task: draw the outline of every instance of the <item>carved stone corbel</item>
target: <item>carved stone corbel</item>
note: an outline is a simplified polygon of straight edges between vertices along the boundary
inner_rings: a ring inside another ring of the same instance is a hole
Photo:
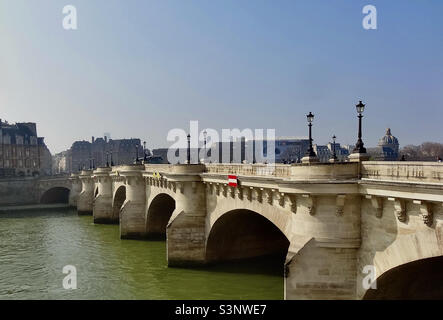
[[[243,194],[245,194],[248,201],[252,201],[252,187],[248,188],[243,188]]]
[[[251,187],[251,201],[256,201],[261,202],[262,200],[262,199],[261,195],[258,189],[256,188]]]
[[[308,194],[303,195],[304,199],[305,197],[306,204],[308,211],[311,216],[315,215],[315,209],[316,201],[315,196]]]
[[[216,188],[215,184],[212,184],[211,182],[211,195],[215,195],[216,193]]]
[[[227,185],[223,185],[222,188],[222,193],[224,197],[227,197],[227,192],[228,186]]]
[[[238,188],[234,188],[234,198],[239,198],[237,199],[243,200],[243,189],[241,188],[236,187]]]
[[[181,193],[183,194],[184,192],[184,184],[181,182],[177,182],[176,185],[178,189],[180,192]]]
[[[381,218],[383,213],[383,198],[375,196],[370,196],[371,204],[375,211],[375,215],[377,218]]]
[[[423,222],[429,227],[431,227],[433,224],[433,212],[432,203],[430,203],[426,201],[414,201],[415,204],[419,204],[420,212],[422,216]]]
[[[284,204],[285,208],[289,209],[290,210],[294,213],[298,212],[297,211],[296,200],[296,196],[292,195],[285,194],[284,197]]]
[[[267,203],[271,205],[273,204],[273,199],[272,195],[273,191],[268,189],[260,189],[262,190],[263,200],[264,203]]]
[[[388,200],[393,201],[394,201],[394,209],[398,219],[400,222],[404,222],[407,220],[406,209],[405,201],[403,199],[395,198],[388,198]]]
[[[338,216],[342,216],[344,212],[344,208],[346,197],[346,195],[337,195],[336,198],[336,215]]]
[[[284,195],[279,192],[274,190],[273,193],[273,199],[274,199],[276,203],[278,203],[279,206],[284,207]]]

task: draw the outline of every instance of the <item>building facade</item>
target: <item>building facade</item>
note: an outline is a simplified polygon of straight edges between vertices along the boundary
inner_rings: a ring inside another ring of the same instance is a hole
[[[313,148],[320,162],[327,162],[331,159],[333,158],[334,148],[335,146],[335,151],[337,159],[339,162],[343,162],[347,161],[347,159],[350,153],[349,152],[349,148],[347,147],[343,147],[338,143],[329,143],[326,145],[313,145]]]
[[[56,169],[56,174],[63,173],[71,173],[76,172],[82,169],[88,169],[92,167],[101,167],[112,164],[117,165],[134,163],[137,156],[141,161],[144,156],[144,149],[140,139],[136,138],[126,139],[110,139],[106,136],[95,139],[93,136],[91,142],[87,141],[76,141],[72,144],[71,148],[54,156],[54,166]],[[149,150],[146,150],[147,155],[150,155]]]
[[[9,124],[7,121],[3,122],[0,118],[0,177],[27,176],[46,175],[50,175],[52,170],[52,163],[50,151],[45,144],[43,137],[38,137],[36,123],[21,123]]]

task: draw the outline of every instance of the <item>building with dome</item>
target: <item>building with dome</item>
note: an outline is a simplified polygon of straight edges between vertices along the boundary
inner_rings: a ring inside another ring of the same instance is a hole
[[[368,152],[373,160],[384,161],[395,161],[399,159],[399,143],[396,137],[392,135],[390,128],[387,128],[386,133],[379,141],[377,147],[368,149]]]

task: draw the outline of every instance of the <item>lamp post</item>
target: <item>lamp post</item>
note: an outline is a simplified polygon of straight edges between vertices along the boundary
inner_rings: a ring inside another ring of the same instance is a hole
[[[191,164],[190,155],[190,139],[191,137],[189,133],[187,136],[188,147],[187,145],[187,164]]]
[[[314,116],[311,111],[307,116],[308,125],[309,129],[309,147],[305,155],[302,160],[303,163],[318,162],[318,159],[316,154],[313,148],[312,141],[313,141],[312,136],[312,124],[314,117]]]
[[[336,160],[337,160],[336,151],[336,137],[334,134],[332,138],[333,140],[333,159]]]
[[[107,151],[106,154],[106,167],[109,167],[109,151]]]
[[[111,149],[110,153],[111,161],[111,167],[114,166],[113,157],[113,152]]]
[[[353,151],[353,153],[364,154],[366,154],[366,149],[364,148],[364,144],[362,140],[362,122],[363,114],[365,106],[362,102],[363,101],[359,101],[359,104],[356,105],[356,109],[358,114],[359,124],[358,136],[358,140],[355,147]]]
[[[143,160],[146,164],[147,160],[146,145],[146,141],[143,142],[144,150],[144,160]]]
[[[137,144],[135,144],[136,153],[135,164],[138,164],[138,159],[139,161],[138,156],[138,149],[139,145]]]
[[[312,157],[316,157],[316,154],[313,149],[312,142],[313,141],[312,136],[312,124],[314,117],[314,115],[310,112],[307,116],[308,125],[309,129],[309,148],[306,154],[306,156]]]
[[[206,147],[207,139],[207,131],[205,130],[203,131],[204,141],[204,159],[203,157],[204,163],[207,157],[207,151]]]

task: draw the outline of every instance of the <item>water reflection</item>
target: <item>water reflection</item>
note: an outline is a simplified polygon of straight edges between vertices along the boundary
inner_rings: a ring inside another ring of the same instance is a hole
[[[9,214],[0,214],[0,299],[283,299],[283,289],[282,262],[270,263],[276,259],[254,259],[241,263],[226,263],[206,268],[192,269],[168,268],[166,261],[166,243],[161,241],[119,240],[119,227],[115,225],[94,225],[90,216],[79,216],[73,210],[60,210],[58,211],[17,212]],[[65,290],[62,286],[62,280],[66,275],[62,273],[63,267],[69,264],[77,267],[78,290]]]

